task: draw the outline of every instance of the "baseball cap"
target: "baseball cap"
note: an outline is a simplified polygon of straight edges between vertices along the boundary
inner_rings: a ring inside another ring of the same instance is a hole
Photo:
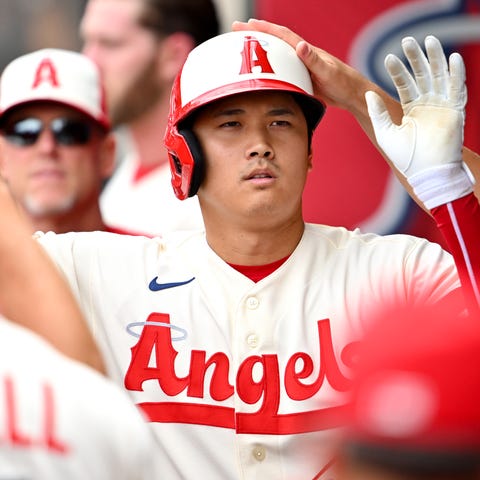
[[[16,58],[6,66],[0,79],[0,121],[15,107],[38,101],[49,101],[71,107],[85,114],[106,129],[110,129],[110,124],[106,109],[105,96],[98,68],[89,58],[78,52],[60,49],[49,48],[35,51]]]
[[[385,310],[376,314],[377,321],[367,334],[359,350],[351,394],[349,425],[344,433],[344,450],[348,455],[375,465],[416,472],[459,472],[469,468],[480,468],[480,318],[460,314],[456,304],[441,304],[433,306],[415,306]]]

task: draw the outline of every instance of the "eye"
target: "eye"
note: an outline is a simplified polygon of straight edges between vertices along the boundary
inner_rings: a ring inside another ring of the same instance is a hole
[[[288,121],[284,120],[276,120],[272,122],[272,126],[278,126],[282,127],[285,126],[289,126],[292,124]]]
[[[225,122],[220,125],[221,128],[228,128],[240,126],[240,122],[232,120],[230,121]]]

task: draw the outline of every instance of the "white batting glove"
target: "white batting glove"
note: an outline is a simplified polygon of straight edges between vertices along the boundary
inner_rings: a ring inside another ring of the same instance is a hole
[[[428,59],[413,37],[407,37],[402,40],[402,47],[413,72],[413,77],[399,58],[390,53],[385,59],[385,66],[397,90],[404,114],[401,125],[394,125],[381,97],[372,91],[366,92],[365,96],[370,117],[378,144],[396,167],[405,177],[419,199],[429,209],[464,196],[472,191],[472,182],[462,161],[463,132],[467,94],[465,82],[465,68],[462,57],[457,53],[450,55],[448,66],[441,43],[434,36],[426,36],[425,45]]]

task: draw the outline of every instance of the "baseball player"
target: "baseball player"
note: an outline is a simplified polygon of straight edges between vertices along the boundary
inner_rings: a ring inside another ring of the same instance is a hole
[[[166,125],[171,86],[189,51],[199,43],[219,33],[219,24],[214,0],[87,0],[79,31],[84,42],[83,52],[98,64],[103,74],[108,105],[119,146],[117,157],[118,165],[102,192],[100,200],[101,212],[108,224],[124,230],[143,232],[149,235],[162,235],[170,231],[203,228],[203,221],[197,198],[193,197],[183,202],[178,201],[171,189],[169,162],[166,151],[158,145]]]
[[[37,335],[0,317],[0,420],[0,480],[86,480],[138,480],[162,478],[157,465],[152,435],[141,415],[124,392],[115,384],[98,373],[82,364],[64,357]]]
[[[304,224],[301,201],[304,183],[312,164],[311,135],[325,112],[325,105],[314,97],[309,72],[288,43],[262,32],[225,33],[193,49],[174,85],[165,143],[169,151],[174,191],[180,199],[198,195],[206,227],[205,233],[185,233],[158,239],[112,235],[104,232],[41,235],[39,241],[63,272],[82,307],[104,357],[109,375],[124,386],[149,421],[157,440],[157,452],[166,478],[195,478],[201,472],[210,479],[285,479],[318,477],[330,463],[328,448],[332,429],[342,424],[350,372],[364,328],[370,323],[372,306],[395,303],[433,304],[458,291],[459,281],[452,256],[435,244],[406,235],[380,236],[323,225]],[[432,166],[454,164],[453,174],[458,181],[451,197],[438,197],[445,203],[470,194],[473,188],[461,165],[462,77],[445,72],[445,81],[456,88],[449,90],[440,109],[427,92],[410,112],[405,106],[405,121],[417,121],[418,136],[406,135],[376,122],[380,144],[388,129],[387,155],[409,142],[414,175]],[[450,137],[450,148],[424,148],[434,134],[436,141]],[[383,107],[376,97],[368,99],[372,113],[383,119]]]

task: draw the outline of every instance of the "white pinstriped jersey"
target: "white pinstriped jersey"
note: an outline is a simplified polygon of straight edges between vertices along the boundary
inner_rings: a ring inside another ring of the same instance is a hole
[[[264,479],[275,480],[312,479],[329,460],[327,452],[332,428],[338,425],[337,413],[341,413],[342,394],[349,386],[349,367],[355,355],[355,344],[368,322],[372,305],[395,301],[434,302],[459,285],[453,259],[436,244],[405,235],[381,236],[351,232],[341,228],[307,224],[304,235],[296,249],[282,266],[258,283],[253,282],[221,260],[208,246],[202,233],[192,233],[163,240],[115,235],[102,232],[59,235],[48,233],[39,239],[65,273],[86,314],[107,361],[110,374],[127,389],[134,400],[149,417],[158,441],[158,453],[167,479],[206,477],[210,480]]]
[[[154,444],[151,433],[143,419],[126,394],[112,382],[82,364],[70,360],[55,350],[41,338],[29,331],[0,317],[0,480],[154,480],[161,478],[155,468]]]

